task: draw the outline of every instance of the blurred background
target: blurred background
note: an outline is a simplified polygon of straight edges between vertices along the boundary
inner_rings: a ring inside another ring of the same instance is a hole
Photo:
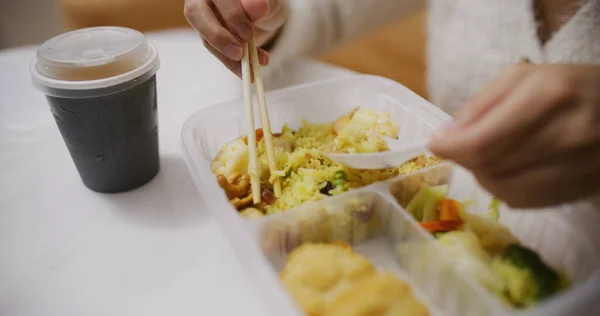
[[[145,32],[149,32],[177,28],[190,28],[183,16],[184,0],[0,0],[0,49],[39,44],[47,39],[64,31],[85,27],[104,25],[113,25],[129,27]],[[400,82],[417,93],[426,97],[424,52],[425,40],[425,12],[420,12],[408,18],[398,21],[330,51],[318,58],[322,61],[350,69],[359,72],[384,76]],[[392,39],[402,38],[402,41]]]

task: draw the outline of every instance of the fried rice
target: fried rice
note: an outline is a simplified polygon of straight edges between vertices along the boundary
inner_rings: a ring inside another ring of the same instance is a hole
[[[298,129],[294,130],[285,125],[280,134],[275,134],[273,139],[276,159],[279,169],[274,176],[280,176],[282,192],[280,197],[275,198],[272,192],[272,183],[268,180],[274,178],[269,173],[265,141],[262,135],[262,130],[257,130],[257,149],[262,201],[259,205],[252,205],[251,195],[248,178],[248,160],[247,137],[242,137],[224,146],[213,162],[212,168],[217,177],[221,176],[219,183],[225,190],[230,200],[243,216],[254,217],[284,211],[310,201],[316,201],[326,197],[340,194],[349,190],[362,187],[440,163],[441,159],[437,157],[420,156],[398,167],[376,170],[359,170],[343,166],[327,158],[325,152],[377,152],[387,150],[384,138],[397,138],[399,128],[391,119],[389,114],[366,109],[357,109],[341,117],[337,121],[326,124],[312,124],[304,120]],[[248,190],[240,190],[239,194],[232,194],[227,185]]]

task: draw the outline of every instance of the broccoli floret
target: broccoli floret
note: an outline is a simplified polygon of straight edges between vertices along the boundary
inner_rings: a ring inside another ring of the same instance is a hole
[[[527,307],[535,304],[553,295],[557,292],[561,290],[562,286],[561,276],[555,271],[544,263],[537,253],[527,248],[516,244],[511,244],[506,247],[501,255],[497,256],[492,265],[494,269],[506,283],[506,288],[504,296],[517,307]]]

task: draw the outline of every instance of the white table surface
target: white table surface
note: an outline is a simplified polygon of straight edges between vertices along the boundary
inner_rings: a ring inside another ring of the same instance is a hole
[[[43,95],[32,87],[28,67],[35,54],[35,46],[0,52],[0,316],[54,315],[68,316],[73,315],[266,315],[266,309],[252,285],[243,273],[223,233],[207,212],[199,206],[197,190],[188,173],[180,147],[180,134],[183,123],[196,110],[216,102],[241,96],[241,83],[205,51],[195,32],[181,30],[149,35],[159,49],[162,65],[158,75],[159,126],[161,161],[161,171],[151,183],[132,192],[114,195],[98,194],[87,189],[82,183],[56,126]],[[334,76],[347,75],[347,71],[308,61],[299,61],[290,65],[273,80],[277,85],[269,85],[270,89]]]

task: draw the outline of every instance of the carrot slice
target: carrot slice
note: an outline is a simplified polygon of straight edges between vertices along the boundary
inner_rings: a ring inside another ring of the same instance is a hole
[[[459,210],[462,206],[461,202],[451,199],[445,199],[439,202],[439,217],[440,221],[460,221],[461,219],[459,214]]]
[[[420,225],[426,230],[432,233],[438,232],[441,231],[450,231],[458,229],[463,223],[460,219],[455,221],[447,221],[425,222],[421,222]]]

